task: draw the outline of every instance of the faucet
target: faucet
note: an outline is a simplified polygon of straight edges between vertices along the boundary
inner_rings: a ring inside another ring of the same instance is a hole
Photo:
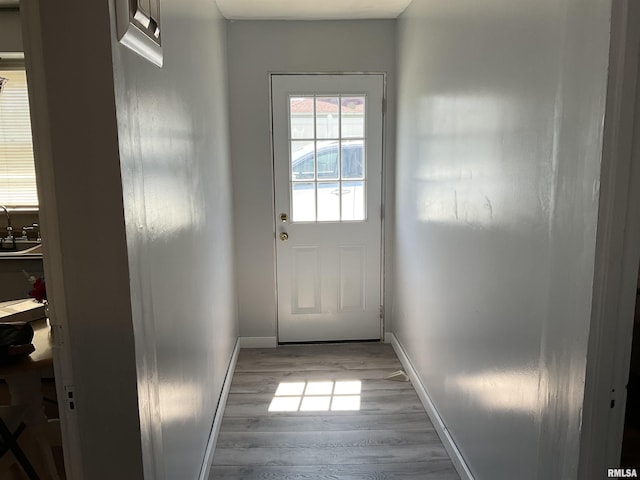
[[[4,205],[0,205],[0,209],[4,210],[5,214],[7,218],[7,236],[4,238],[0,238],[0,247],[4,248],[4,241],[8,241],[12,242],[12,246],[8,248],[16,249],[15,237],[13,235],[13,231],[12,227],[11,220],[8,210]]]

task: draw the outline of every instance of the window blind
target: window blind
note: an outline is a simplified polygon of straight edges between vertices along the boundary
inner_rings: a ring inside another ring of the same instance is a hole
[[[26,75],[24,70],[0,70],[0,76],[8,79],[0,95],[0,204],[7,206],[23,207],[38,206],[38,201],[35,174]]]

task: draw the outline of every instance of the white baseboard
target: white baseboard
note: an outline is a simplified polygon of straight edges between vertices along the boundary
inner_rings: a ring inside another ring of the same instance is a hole
[[[430,419],[434,426],[439,437],[451,459],[455,468],[462,480],[474,480],[474,478],[461,454],[450,435],[431,399],[426,389],[413,366],[403,347],[393,333],[385,333],[385,343],[391,343],[395,352],[409,377]]]
[[[239,337],[235,344],[225,377],[222,390],[212,426],[211,431],[205,452],[204,460],[200,471],[199,480],[208,480],[209,475],[213,459],[213,455],[220,429],[234,373],[240,349],[240,341]]]
[[[277,347],[277,339],[274,335],[274,337],[239,337],[240,344],[240,348],[273,348]]]

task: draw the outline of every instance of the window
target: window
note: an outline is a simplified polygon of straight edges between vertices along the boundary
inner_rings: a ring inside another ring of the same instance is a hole
[[[330,148],[327,148],[318,152],[318,179],[337,179],[338,165],[338,152],[337,145],[333,144]]]
[[[321,96],[289,96],[289,135],[291,170],[290,186],[292,222],[350,222],[366,220],[365,200],[366,196],[365,107],[366,97],[349,95]]]
[[[30,116],[25,69],[4,69],[0,63],[0,76],[7,80],[0,96],[0,204],[15,207],[37,207],[38,203],[32,143]]]

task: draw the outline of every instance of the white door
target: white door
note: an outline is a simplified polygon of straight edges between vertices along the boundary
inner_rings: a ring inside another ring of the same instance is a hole
[[[380,74],[340,75],[273,75],[272,80],[272,100],[277,262],[278,318],[278,342],[292,342],[381,339],[381,192],[382,170],[382,112],[384,76]]]

